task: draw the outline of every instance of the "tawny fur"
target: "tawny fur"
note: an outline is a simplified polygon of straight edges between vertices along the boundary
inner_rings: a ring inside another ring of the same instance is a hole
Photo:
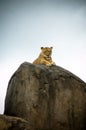
[[[35,64],[43,64],[48,66],[55,65],[55,64],[52,60],[51,54],[52,56],[52,51],[53,47],[48,48],[50,47],[41,47],[41,52],[37,59],[32,63]]]

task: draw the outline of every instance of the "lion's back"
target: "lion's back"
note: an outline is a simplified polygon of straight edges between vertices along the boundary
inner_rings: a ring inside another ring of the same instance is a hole
[[[41,59],[43,58],[39,57],[32,63],[35,64],[41,64]]]

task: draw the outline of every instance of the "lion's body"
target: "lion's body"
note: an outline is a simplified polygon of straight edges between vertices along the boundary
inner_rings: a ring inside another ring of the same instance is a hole
[[[50,66],[51,65],[55,65],[55,64],[52,60],[52,56],[51,58],[52,52],[52,47],[48,48],[50,47],[44,47],[46,48],[41,47],[41,52],[37,59],[32,63],[35,64],[42,64]]]

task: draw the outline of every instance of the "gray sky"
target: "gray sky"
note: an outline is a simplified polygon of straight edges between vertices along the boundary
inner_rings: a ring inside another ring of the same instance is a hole
[[[41,46],[53,46],[53,56],[52,54],[53,59],[56,63],[58,65],[68,70],[76,75],[86,82],[86,28],[86,1],[84,0],[0,0],[0,62],[1,60],[0,67],[0,73],[1,71],[0,78],[0,113],[3,113],[4,107],[4,101],[8,82],[12,75],[16,70],[19,66],[19,65],[25,61],[29,62],[33,62],[34,59],[39,55]]]

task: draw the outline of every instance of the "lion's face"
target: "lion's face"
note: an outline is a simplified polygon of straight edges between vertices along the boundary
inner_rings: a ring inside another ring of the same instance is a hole
[[[51,57],[52,52],[52,48],[54,47],[41,47],[42,53],[43,54],[47,57]]]

